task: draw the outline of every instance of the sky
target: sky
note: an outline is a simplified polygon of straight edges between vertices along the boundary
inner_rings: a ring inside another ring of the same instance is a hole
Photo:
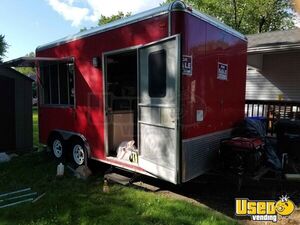
[[[0,15],[0,34],[5,34],[5,39],[9,45],[8,52],[4,61],[23,56],[28,53],[35,51],[37,46],[48,43],[69,35],[77,33],[81,28],[86,27],[88,28],[96,25],[101,14],[107,16],[115,14],[119,11],[136,13],[159,6],[164,0],[1,0]]]

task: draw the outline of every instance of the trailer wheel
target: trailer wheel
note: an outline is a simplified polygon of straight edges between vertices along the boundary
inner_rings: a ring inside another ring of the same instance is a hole
[[[56,135],[52,137],[49,143],[49,145],[52,155],[57,159],[61,160],[63,157],[64,153],[65,149],[64,151],[65,146],[64,141],[59,135]]]
[[[79,166],[83,165],[86,159],[86,152],[84,144],[81,142],[83,141],[73,140],[71,144],[72,154],[72,159],[75,164]]]

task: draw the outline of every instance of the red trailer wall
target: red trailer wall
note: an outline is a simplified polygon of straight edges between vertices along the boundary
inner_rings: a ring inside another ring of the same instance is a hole
[[[206,134],[231,128],[239,121],[244,118],[245,92],[246,72],[247,42],[236,37],[192,15],[182,12],[172,12],[172,33],[182,33],[182,55],[192,55],[193,59],[193,72],[192,76],[182,75],[182,138],[185,139],[197,137]],[[217,79],[218,62],[228,64],[228,81],[223,81]],[[196,122],[196,110],[204,110],[204,120],[201,122]]]
[[[50,132],[54,129],[59,129],[81,133],[85,136],[92,149],[92,156],[100,159],[104,159],[104,127],[103,104],[103,84],[102,69],[92,67],[92,58],[96,56],[101,57],[103,52],[109,51],[147,43],[161,39],[168,35],[168,15],[166,14],[116,29],[74,41],[55,47],[37,52],[37,57],[69,57],[71,56],[75,58],[75,94],[76,108],[63,108],[40,106],[39,111],[40,142],[46,144]]]

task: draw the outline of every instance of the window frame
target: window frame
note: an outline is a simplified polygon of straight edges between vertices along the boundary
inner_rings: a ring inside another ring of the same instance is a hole
[[[39,85],[40,95],[39,93],[40,101],[40,107],[57,108],[76,108],[76,73],[74,57],[72,57],[72,61],[68,62],[59,62],[59,61],[52,63],[41,65],[39,65],[40,84]],[[68,98],[68,103],[66,104],[60,104],[61,101],[60,96],[60,70],[59,66],[61,63],[65,63],[68,69],[69,64],[73,64],[73,69],[72,73],[73,81],[74,97],[73,103],[69,103],[71,102],[70,89],[70,81],[69,83],[71,73],[67,72],[67,88],[68,94],[67,92]],[[51,79],[51,72],[50,74],[51,69],[51,65],[56,65],[57,72],[58,76],[58,89],[57,87],[58,95],[58,104],[51,104],[52,100]],[[44,84],[43,85],[44,79],[44,67],[47,67],[49,71],[48,70],[49,82],[49,103],[45,103]]]

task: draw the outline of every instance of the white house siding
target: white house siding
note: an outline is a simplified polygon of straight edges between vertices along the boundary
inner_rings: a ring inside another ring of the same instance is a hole
[[[247,83],[246,84],[246,99],[257,100],[278,100],[278,95],[283,95],[284,100],[296,101],[300,101],[300,52],[291,52],[287,53],[282,53],[259,55],[250,55],[248,58]]]

